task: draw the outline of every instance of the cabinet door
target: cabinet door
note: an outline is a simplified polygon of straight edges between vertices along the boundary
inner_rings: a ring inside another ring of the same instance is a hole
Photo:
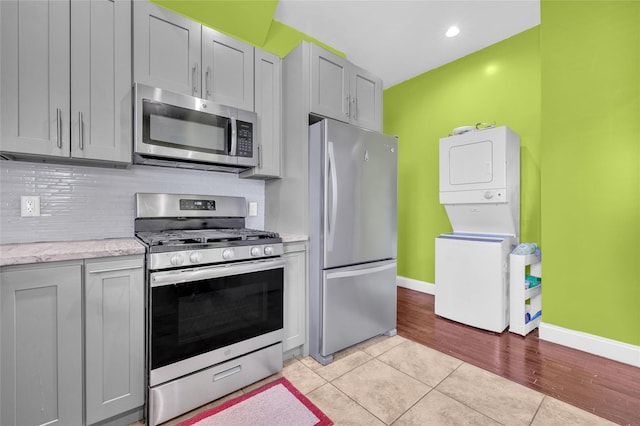
[[[282,80],[281,61],[279,57],[256,48],[255,53],[255,111],[258,117],[258,166],[241,174],[242,177],[273,178],[280,177],[281,157],[281,139],[282,101],[281,92]]]
[[[353,66],[352,68],[350,88],[350,99],[351,103],[350,108],[351,122],[356,125],[381,132],[382,130],[382,80],[374,76],[366,70]]]
[[[143,261],[142,256],[133,256],[126,259],[116,259],[86,260],[85,281],[85,320],[86,334],[85,338],[86,370],[85,384],[86,388],[86,412],[87,424],[92,424],[143,405],[144,401],[144,294]]]
[[[284,292],[284,332],[283,351],[287,351],[304,344],[306,339],[306,293],[307,279],[306,246],[304,243],[287,243],[285,247],[283,256],[285,261]]]
[[[323,116],[346,122],[349,122],[349,68],[350,64],[344,59],[315,45],[311,45],[311,64],[310,77],[311,81],[310,112],[319,114]]]
[[[71,45],[72,49],[71,86],[71,153],[72,157],[124,162],[131,162],[131,85],[131,0],[90,0],[92,1],[71,2]]]
[[[201,97],[200,80],[201,58],[201,25],[195,22],[147,1],[133,1],[133,31],[134,81],[167,90],[192,96]]]
[[[2,305],[1,318],[1,412],[0,425],[82,425],[82,361],[81,338],[82,329],[81,318],[81,263],[66,262],[55,266],[49,266],[9,267],[0,272],[1,281],[0,296]]]
[[[254,48],[250,45],[227,36],[207,27],[202,27],[202,76],[203,98],[212,100],[222,104],[250,111],[254,111]]]
[[[1,139],[0,151],[68,157],[70,140],[69,124],[70,104],[70,81],[69,77],[70,51],[69,2],[57,1],[26,1],[4,0],[0,2],[1,14],[1,49],[2,53],[1,70]]]

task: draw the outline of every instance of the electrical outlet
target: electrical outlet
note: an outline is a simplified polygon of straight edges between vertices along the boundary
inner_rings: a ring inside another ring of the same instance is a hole
[[[29,217],[40,216],[40,196],[21,196],[21,217]]]

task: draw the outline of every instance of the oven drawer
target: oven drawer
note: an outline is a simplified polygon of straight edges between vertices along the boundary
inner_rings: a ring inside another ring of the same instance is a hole
[[[280,371],[283,367],[282,344],[278,343],[255,352],[192,374],[150,389],[149,396],[149,411],[146,423],[151,426],[161,423],[237,390]]]

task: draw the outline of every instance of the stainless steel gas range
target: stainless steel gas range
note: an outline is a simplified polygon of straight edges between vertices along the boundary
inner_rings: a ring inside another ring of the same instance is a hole
[[[280,258],[283,251],[281,238],[275,233],[245,228],[246,200],[240,197],[137,193],[136,198],[135,236],[147,247],[147,355],[148,377],[147,425],[156,425],[277,372],[282,369],[284,261]]]

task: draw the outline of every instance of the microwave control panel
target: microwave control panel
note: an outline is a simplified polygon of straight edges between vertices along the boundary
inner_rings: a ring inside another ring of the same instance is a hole
[[[237,120],[237,156],[242,157],[253,157],[253,124],[251,123],[241,121]]]

